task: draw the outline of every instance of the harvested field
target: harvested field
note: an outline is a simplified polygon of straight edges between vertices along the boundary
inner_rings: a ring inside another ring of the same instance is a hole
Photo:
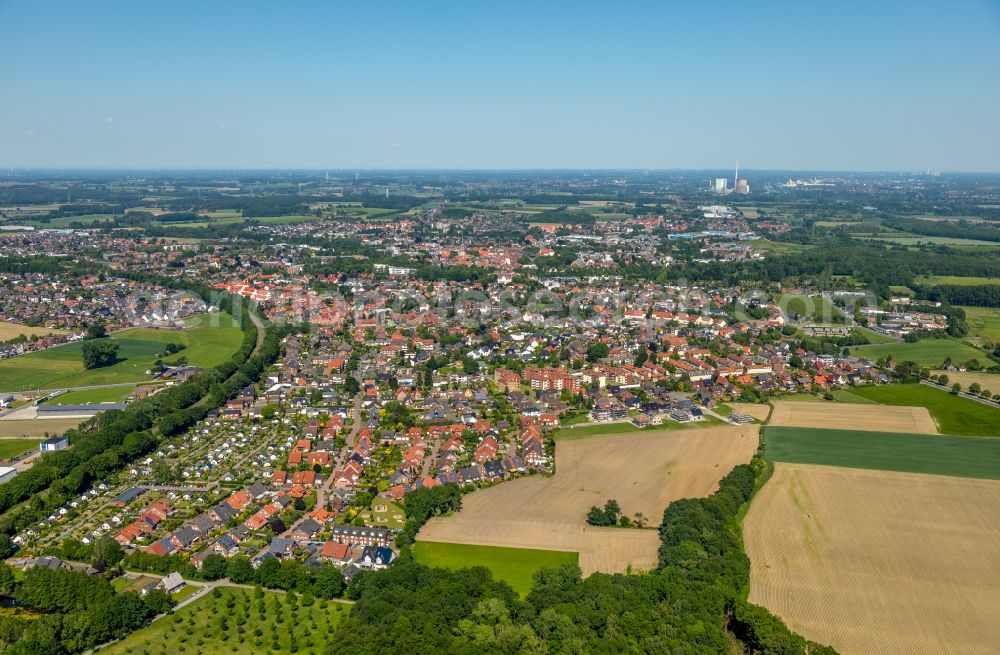
[[[553,477],[531,476],[477,491],[463,498],[463,509],[453,516],[432,518],[419,533],[418,540],[428,541],[579,552],[579,561],[585,575],[595,571],[614,572],[649,569],[656,565],[659,540],[657,530],[647,530],[589,527],[584,516],[592,505],[602,505],[608,498],[617,500],[627,516],[641,511],[652,527],[658,525],[665,507],[674,499],[705,496],[715,491],[718,481],[736,465],[748,462],[758,446],[758,426],[741,426],[686,430],[646,431],[556,443],[556,473]]]
[[[14,339],[21,335],[29,336],[34,335],[39,337],[54,334],[68,334],[68,330],[63,330],[41,327],[31,327],[16,323],[0,321],[0,341],[5,341]]]
[[[968,655],[995,653],[1000,640],[1000,557],[1000,481],[795,464],[776,463],[774,476],[758,493],[743,524],[746,551],[751,559],[750,601],[774,611],[794,631],[816,641],[829,644],[845,655],[910,653],[915,654],[963,653]]]
[[[1000,393],[1000,374],[983,372],[959,372],[955,371],[951,372],[942,370],[934,370],[931,374],[940,375],[947,375],[949,382],[949,386],[955,383],[959,383],[963,390],[967,391],[970,385],[975,383],[980,385],[981,389],[985,389],[995,393]]]
[[[770,426],[790,426],[848,430],[859,430],[932,434],[938,433],[935,423],[927,409],[923,407],[893,407],[861,404],[807,403],[780,401],[774,401],[774,410],[771,416]]]
[[[60,435],[70,428],[75,428],[86,419],[82,418],[56,418],[52,419],[14,420],[0,420],[0,438],[27,438]]]

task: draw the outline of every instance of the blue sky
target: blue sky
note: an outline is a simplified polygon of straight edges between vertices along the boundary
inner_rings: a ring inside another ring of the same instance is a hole
[[[729,168],[737,158],[748,169],[1000,171],[1000,2],[994,0],[935,2],[627,2],[387,2],[193,2],[0,0],[0,166],[136,167],[455,168]]]

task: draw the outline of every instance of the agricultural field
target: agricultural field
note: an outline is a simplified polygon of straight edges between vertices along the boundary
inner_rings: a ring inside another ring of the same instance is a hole
[[[8,460],[13,457],[24,453],[29,450],[36,451],[40,443],[39,439],[0,439],[0,460]]]
[[[0,439],[19,438],[42,438],[46,436],[62,435],[67,429],[76,428],[85,418],[54,418],[52,419],[0,420]]]
[[[23,334],[26,336],[44,336],[52,334],[68,334],[69,332],[65,330],[54,329],[42,327],[32,327],[16,323],[0,321],[0,341],[8,341],[16,338]]]
[[[556,442],[556,473],[552,476],[530,476],[477,491],[464,497],[462,510],[452,516],[432,518],[418,534],[419,541],[426,541],[547,550],[576,551],[584,574],[649,569],[656,565],[659,541],[656,529],[593,528],[585,523],[585,516],[590,507],[614,498],[628,517],[641,512],[652,527],[657,525],[667,504],[678,498],[705,496],[714,491],[720,478],[737,464],[748,462],[758,447],[758,427],[753,425],[685,430],[657,430],[608,435],[604,437]]]
[[[764,430],[765,457],[771,461],[805,464],[810,464],[992,479],[1000,479],[1000,440],[986,437],[953,436],[853,430],[767,426]]]
[[[907,432],[927,434],[936,434],[938,431],[930,413],[916,402],[907,407],[884,407],[873,404],[853,403],[850,407],[828,402],[806,403],[784,400],[778,400],[773,403],[774,407],[769,424],[773,426],[792,426],[812,428],[831,428],[847,430],[862,430],[892,432]],[[852,390],[851,394],[858,397],[862,401],[867,400],[872,403],[877,401]]]
[[[973,286],[991,284],[1000,285],[1000,279],[996,278],[953,276],[920,276],[915,279],[920,284],[935,286],[940,285]]]
[[[845,389],[839,389],[831,392],[831,394],[835,401],[844,403],[857,404],[876,404],[875,401],[856,395]]]
[[[988,361],[987,353],[978,349],[951,338],[929,338],[911,343],[903,342],[850,347],[851,354],[874,361],[891,355],[895,361],[912,361],[923,367],[939,368],[949,356],[956,365],[974,359],[984,363]]]
[[[963,307],[966,314],[966,322],[973,336],[981,343],[1000,343],[1000,308],[968,307]],[[1000,279],[995,282],[1000,285]]]
[[[968,371],[964,372],[937,370],[933,370],[931,374],[938,375],[946,375],[948,378],[948,386],[956,383],[960,384],[963,390],[968,390],[969,386],[975,383],[980,385],[981,389],[985,389],[996,393],[1000,393],[1000,374],[994,373]]]
[[[1000,638],[1000,557],[1000,481],[786,463],[779,462],[771,479],[756,496],[743,523],[744,544],[751,561],[749,601],[774,611],[792,630],[814,640],[831,645],[845,655],[866,655],[963,653],[969,655],[995,654]]]
[[[901,406],[917,406],[925,408],[929,411],[941,433],[948,434],[984,436],[1000,436],[1000,409],[949,393],[943,390],[920,384],[894,384],[855,388],[851,392],[884,405]]]
[[[117,363],[100,369],[85,370],[82,363],[81,342],[71,343],[17,357],[0,362],[0,390],[7,391],[96,385],[146,381],[152,378],[146,372],[167,343],[186,344],[186,348],[176,355],[168,356],[165,361],[170,362],[181,356],[186,357],[190,366],[213,367],[226,361],[239,346],[244,335],[229,315],[217,313],[189,319],[187,330],[164,330],[145,328],[135,328],[116,333],[111,338],[120,345]]]
[[[290,606],[288,595],[275,592],[262,592],[261,598],[255,598],[255,591],[220,586],[218,598],[209,593],[171,614],[111,645],[95,652],[110,655],[140,653],[155,655],[188,655],[195,652],[210,655],[238,652],[300,653],[307,655],[317,655],[325,651],[329,634],[349,609],[350,605],[330,601],[316,600],[309,606],[303,606],[303,599],[299,597],[294,607]]]
[[[454,569],[468,568],[480,566],[490,569],[495,579],[507,582],[516,591],[524,597],[531,589],[535,572],[542,568],[559,566],[565,564],[577,564],[579,558],[577,552],[497,547],[424,541],[418,541],[414,546],[413,554],[416,561],[431,567]]]

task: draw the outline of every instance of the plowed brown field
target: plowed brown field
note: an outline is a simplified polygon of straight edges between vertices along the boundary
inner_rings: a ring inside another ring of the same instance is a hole
[[[744,522],[745,546],[751,561],[750,601],[774,611],[794,631],[821,643],[828,643],[845,655],[962,653],[966,655],[994,654],[1000,646],[1000,481],[795,464],[777,463],[774,476],[757,495]]]
[[[769,424],[775,426],[786,426],[809,427],[831,429],[938,434],[936,426],[928,410],[923,407],[907,407],[879,405],[784,401],[773,402],[774,407]]]
[[[658,535],[655,530],[646,530],[588,527],[584,519],[589,508],[615,498],[625,514],[643,513],[651,526],[659,525],[664,508],[674,499],[710,495],[717,487],[717,482],[737,464],[749,462],[758,445],[758,426],[741,426],[680,430],[656,431],[603,436],[557,443],[555,476],[529,476],[474,492],[463,499],[463,509],[453,516],[432,518],[419,533],[419,540],[471,544],[573,551],[580,552],[580,565],[586,575],[594,571],[623,572],[630,566],[635,570],[651,569],[657,563]]]

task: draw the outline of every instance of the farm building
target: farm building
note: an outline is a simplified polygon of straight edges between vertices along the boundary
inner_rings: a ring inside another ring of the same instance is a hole
[[[69,446],[69,440],[65,437],[51,437],[41,442],[40,447],[40,452],[44,453],[47,452],[53,452],[65,449]]]

